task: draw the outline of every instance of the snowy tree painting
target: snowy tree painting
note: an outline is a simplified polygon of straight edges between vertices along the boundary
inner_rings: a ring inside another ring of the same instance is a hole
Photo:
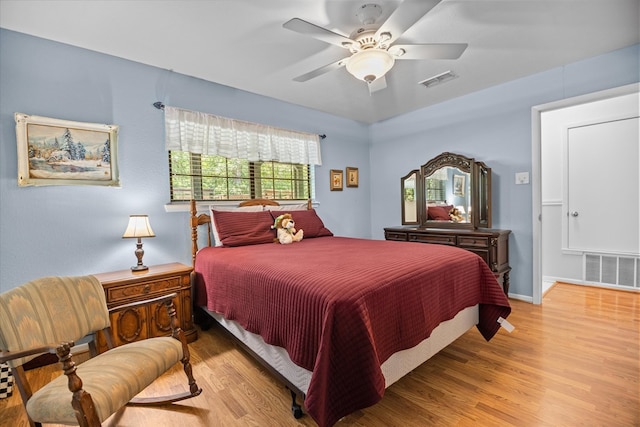
[[[24,150],[19,151],[19,185],[87,184],[100,185],[119,185],[114,157],[118,126],[110,125],[97,125],[43,118],[16,114],[18,145],[24,145]],[[59,182],[48,182],[42,180],[50,180]]]

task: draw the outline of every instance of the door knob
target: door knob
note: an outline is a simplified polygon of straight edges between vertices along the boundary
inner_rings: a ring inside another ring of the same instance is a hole
[[[579,215],[577,211],[573,211],[572,213],[571,211],[571,216],[575,217],[579,217],[577,216]]]

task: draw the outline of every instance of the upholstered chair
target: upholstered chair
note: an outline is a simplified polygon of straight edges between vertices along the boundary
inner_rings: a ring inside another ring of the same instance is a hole
[[[132,307],[144,304],[165,304],[171,321],[172,336],[151,338],[113,348],[109,311],[122,310],[122,306],[108,310],[103,287],[94,276],[49,277],[38,279],[0,294],[0,363],[9,363],[32,427],[44,423],[67,424],[85,426],[98,426],[111,415],[127,404],[150,405],[167,404],[199,395],[201,391],[193,376],[186,339],[177,319],[172,300],[175,294],[127,305]],[[188,381],[188,390],[176,395],[153,398],[133,398],[178,362],[182,362]],[[57,354],[63,373],[41,388],[34,390],[29,384],[22,365],[45,352]],[[90,359],[78,364],[74,362],[71,352],[76,341],[89,337]],[[96,331],[102,331],[109,349],[97,355],[95,341]]]

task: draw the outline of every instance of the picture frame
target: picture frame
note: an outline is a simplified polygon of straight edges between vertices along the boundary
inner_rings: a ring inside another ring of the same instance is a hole
[[[460,175],[454,174],[453,177],[453,195],[455,196],[459,196],[464,197],[465,181],[465,177],[464,175]]]
[[[117,162],[117,143],[119,126],[103,124],[80,122],[15,113],[18,169],[18,186],[75,185],[120,186]]]
[[[346,186],[349,187],[358,187],[359,183],[359,175],[358,168],[352,167],[346,167]]]
[[[333,191],[342,191],[343,189],[343,171],[341,170],[337,170],[333,169],[331,170],[330,171],[330,190]]]

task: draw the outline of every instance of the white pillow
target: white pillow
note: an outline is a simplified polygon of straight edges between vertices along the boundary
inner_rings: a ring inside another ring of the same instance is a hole
[[[211,221],[212,233],[214,240],[214,246],[218,247],[222,246],[216,226],[214,218],[214,210],[227,212],[231,211],[246,212],[258,212],[264,210],[262,205],[252,206],[238,207],[222,206],[210,205],[209,208],[210,219]]]
[[[295,204],[282,204],[279,206],[274,206],[268,205],[264,206],[265,210],[274,211],[296,211],[307,210],[308,206],[307,202],[303,202],[305,203]]]

